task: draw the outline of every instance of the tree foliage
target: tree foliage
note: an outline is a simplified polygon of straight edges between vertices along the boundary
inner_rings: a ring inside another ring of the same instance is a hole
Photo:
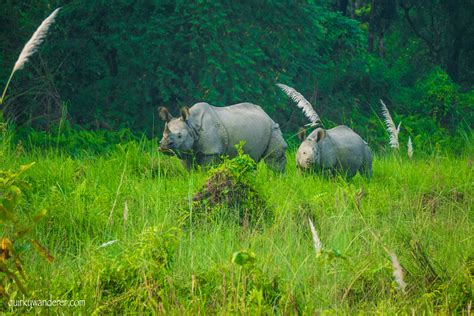
[[[5,82],[16,55],[34,27],[57,6],[62,5],[63,9],[44,46],[31,64],[15,77],[9,99],[9,114],[18,124],[46,128],[61,117],[62,103],[69,102],[67,119],[73,124],[89,128],[115,129],[123,127],[155,134],[160,127],[155,115],[157,106],[166,105],[175,111],[180,107],[202,101],[221,106],[247,101],[261,105],[289,133],[305,122],[304,117],[274,85],[278,82],[287,83],[305,95],[324,119],[364,130],[376,127],[370,121],[374,111],[378,111],[378,99],[383,98],[392,104],[390,108],[407,116],[430,112],[432,108],[442,106],[430,99],[430,92],[419,89],[432,73],[448,73],[452,87],[451,92],[459,96],[446,95],[441,115],[431,115],[435,122],[454,131],[460,122],[453,119],[453,112],[461,111],[456,102],[472,84],[473,61],[470,53],[473,27],[466,15],[471,3],[430,0],[430,5],[417,1],[274,1],[135,1],[31,1],[8,1],[0,7],[2,24],[9,26],[0,30],[1,80]],[[461,44],[457,53],[452,50],[460,38]],[[453,54],[457,54],[456,65],[451,65]]]

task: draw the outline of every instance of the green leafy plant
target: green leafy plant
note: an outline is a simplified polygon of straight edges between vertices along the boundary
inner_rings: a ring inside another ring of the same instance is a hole
[[[232,257],[232,263],[233,263],[240,266],[252,265],[255,263],[256,257],[255,253],[251,251],[238,251],[234,253]]]
[[[24,280],[26,279],[22,261],[20,256],[21,252],[21,241],[25,239],[27,243],[31,244],[38,253],[50,262],[54,260],[45,247],[40,244],[40,242],[34,239],[27,239],[26,236],[32,229],[46,214],[46,210],[42,210],[32,218],[34,224],[27,226],[20,222],[16,212],[22,200],[23,191],[30,189],[29,183],[19,178],[22,174],[35,164],[31,164],[21,166],[19,172],[4,171],[0,169],[0,225],[3,229],[0,247],[0,288],[0,296],[9,299],[11,293],[17,292],[12,286],[13,283],[23,294],[27,295],[27,289],[24,284]]]
[[[102,259],[93,263],[93,268],[98,270],[101,281],[98,291],[100,302],[95,312],[116,312],[132,308],[136,311],[145,308],[156,311],[159,302],[163,300],[163,289],[167,286],[166,277],[170,274],[169,269],[172,259],[172,254],[177,244],[179,233],[176,228],[165,229],[159,225],[146,228],[134,238],[126,243],[125,247],[119,254],[102,256]],[[91,282],[95,282],[95,278]]]
[[[263,272],[257,265],[257,256],[253,251],[247,250],[242,250],[233,253],[231,262],[238,267],[236,283],[237,295],[240,296],[240,301],[253,313],[259,313],[273,311],[274,313],[282,296],[277,276],[270,277]]]
[[[193,198],[193,207],[198,213],[205,214],[204,218],[211,220],[226,213],[230,212],[236,216],[241,225],[245,226],[265,215],[268,208],[266,202],[261,196],[256,188],[255,181],[256,164],[254,160],[243,151],[243,142],[236,146],[237,156],[231,159],[225,157],[222,163],[217,167],[208,171],[208,176],[201,190],[196,193]]]
[[[470,113],[466,110],[470,107],[472,111],[472,106],[461,92],[459,88],[449,77],[445,72],[438,68],[435,68],[419,84],[419,89],[424,92],[420,104],[423,108],[430,116],[443,126],[447,127],[452,122],[459,122],[464,114],[465,113]]]

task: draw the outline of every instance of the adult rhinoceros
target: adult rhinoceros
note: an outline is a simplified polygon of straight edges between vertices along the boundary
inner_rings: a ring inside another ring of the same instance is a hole
[[[185,107],[181,108],[181,117],[173,118],[165,107],[159,107],[160,118],[166,122],[164,132],[159,148],[161,152],[176,154],[187,168],[191,167],[195,161],[199,165],[205,165],[219,160],[223,154],[233,158],[237,153],[235,146],[242,141],[246,142],[243,147],[244,152],[257,162],[262,159],[273,169],[279,171],[284,171],[286,162],[285,152],[287,145],[283,138],[278,124],[273,121],[259,106],[249,103],[242,103],[224,107],[215,107],[205,103],[198,103],[189,108]]]

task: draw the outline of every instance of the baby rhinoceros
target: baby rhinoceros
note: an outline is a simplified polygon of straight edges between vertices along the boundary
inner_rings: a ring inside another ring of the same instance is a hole
[[[300,139],[303,140],[298,150],[296,158],[298,167],[304,170],[308,170],[320,171],[325,174],[330,174],[341,173],[349,178],[355,176],[358,171],[363,175],[370,178],[372,174],[372,161],[371,152],[366,142],[356,133],[351,129],[342,125],[328,130],[317,128],[305,139],[303,133],[299,134]]]
[[[256,161],[263,160],[275,171],[284,171],[286,162],[285,152],[287,145],[283,138],[279,125],[272,120],[259,106],[249,103],[242,103],[225,107],[215,107],[205,103],[198,103],[189,108],[185,107],[181,108],[181,117],[173,118],[165,107],[159,107],[159,115],[166,123],[159,149],[161,152],[175,154],[180,158],[182,162],[188,169],[196,163],[202,166],[218,161],[223,154],[232,158],[237,155],[235,146],[244,140],[243,151]]]

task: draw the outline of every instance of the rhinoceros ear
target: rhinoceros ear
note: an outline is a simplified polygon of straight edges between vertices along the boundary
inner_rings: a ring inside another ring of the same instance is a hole
[[[297,135],[299,140],[302,142],[303,141],[306,139],[306,129],[303,127],[301,127],[298,131]]]
[[[320,128],[317,131],[317,136],[316,141],[318,142],[325,138],[326,136],[326,131],[324,129]]]
[[[187,106],[185,106],[181,108],[181,116],[183,121],[186,121],[189,117],[190,114],[189,109]]]
[[[163,121],[168,122],[173,118],[166,107],[161,106],[161,107],[158,108],[159,116]]]

